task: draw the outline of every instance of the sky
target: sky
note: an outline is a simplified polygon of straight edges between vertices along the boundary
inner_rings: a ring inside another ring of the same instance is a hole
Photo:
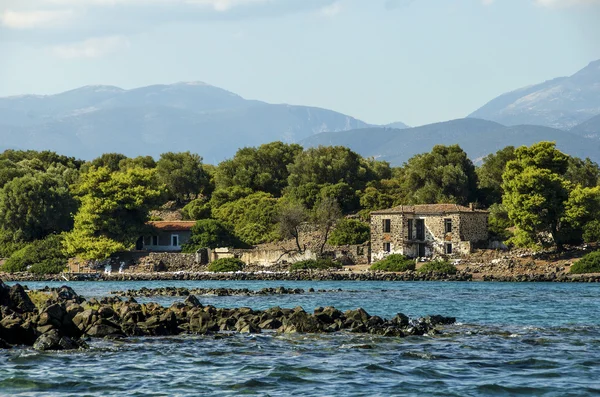
[[[53,94],[86,85],[101,84],[114,85],[127,89],[154,84],[165,84],[183,81],[202,81],[234,92],[246,98],[269,102],[323,107],[341,112],[375,125],[401,121],[413,126],[464,117],[498,95],[517,88],[574,73],[600,57],[600,0],[0,0],[0,96],[27,94]]]

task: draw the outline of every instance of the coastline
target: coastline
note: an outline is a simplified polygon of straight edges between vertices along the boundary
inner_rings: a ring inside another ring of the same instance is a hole
[[[362,271],[309,271],[275,272],[255,272],[218,273],[204,272],[158,272],[136,273],[90,273],[47,275],[37,275],[29,273],[0,273],[0,279],[12,282],[44,281],[51,282],[90,281],[223,281],[231,280],[236,281],[366,281],[437,281],[460,282],[553,282],[570,283],[574,282],[589,283],[595,283],[600,282],[600,274],[571,274],[558,272],[540,273],[521,273],[507,274],[473,273],[460,271],[453,275],[434,273],[421,273],[412,271],[401,273]]]

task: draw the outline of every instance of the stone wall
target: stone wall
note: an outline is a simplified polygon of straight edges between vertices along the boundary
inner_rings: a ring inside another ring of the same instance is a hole
[[[381,259],[390,254],[404,254],[404,237],[405,233],[404,218],[403,214],[388,214],[386,215],[372,215],[370,220],[371,236],[371,261],[374,262]],[[389,233],[384,232],[384,220],[389,218],[391,227]],[[390,252],[385,252],[384,247],[385,242],[390,244]]]

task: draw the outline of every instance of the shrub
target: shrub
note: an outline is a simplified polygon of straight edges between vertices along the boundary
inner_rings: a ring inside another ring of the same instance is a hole
[[[581,259],[577,262],[572,265],[570,269],[570,273],[576,274],[591,273],[600,273],[600,251],[596,251],[590,253],[586,255]]]
[[[12,273],[26,271],[37,274],[56,274],[62,272],[65,268],[67,264],[67,257],[62,249],[63,236],[59,235],[51,235],[42,240],[37,240],[28,244],[19,250],[13,253],[3,266],[3,270]]]
[[[305,260],[297,262],[291,265],[290,270],[294,271],[299,270],[316,270],[337,269],[341,269],[342,265],[338,262],[333,261],[330,259],[321,259],[317,260],[309,259],[310,260]]]
[[[370,228],[364,223],[354,219],[344,219],[339,221],[333,231],[329,240],[329,244],[336,246],[345,245],[362,244],[368,241],[370,237]]]
[[[456,274],[457,272],[456,267],[447,261],[443,260],[439,260],[426,263],[416,271],[423,273],[432,272],[448,274]]]
[[[226,226],[214,219],[204,219],[202,220],[198,220],[191,230],[192,235],[188,243],[183,245],[182,248],[183,252],[188,253],[192,253],[201,248],[211,248],[235,246],[238,245],[236,239]]]
[[[211,208],[209,203],[205,202],[205,199],[201,198],[202,199],[196,199],[184,206],[181,212],[183,219],[188,220],[195,220],[206,219],[211,217]]]
[[[208,267],[209,272],[234,272],[241,271],[245,265],[244,262],[237,258],[220,258],[211,263]]]
[[[380,261],[373,264],[370,269],[373,270],[378,270],[390,272],[404,272],[410,270],[415,270],[415,261],[400,254],[391,254],[384,259]]]

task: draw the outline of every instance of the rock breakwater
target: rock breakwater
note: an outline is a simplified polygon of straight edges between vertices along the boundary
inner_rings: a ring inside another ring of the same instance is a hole
[[[191,295],[200,296],[204,295],[219,296],[258,296],[281,295],[295,295],[307,293],[304,289],[296,288],[286,288],[282,286],[275,288],[263,288],[259,290],[224,288],[192,288],[192,289],[180,287],[162,287],[154,289],[143,287],[137,290],[133,289],[125,291],[110,291],[112,295],[128,297],[143,297],[162,296],[183,297]],[[343,289],[331,290],[317,290],[310,288],[308,293],[321,292],[338,292]]]
[[[35,297],[36,305],[21,285],[7,286],[0,281],[0,349],[16,345],[28,345],[40,350],[55,350],[78,349],[87,347],[85,338],[119,338],[131,336],[164,336],[184,334],[238,333],[259,333],[266,331],[285,333],[319,333],[350,332],[399,337],[437,333],[440,326],[455,323],[454,317],[430,316],[412,320],[400,313],[390,320],[371,315],[361,308],[343,312],[333,307],[318,307],[310,314],[301,307],[291,309],[276,307],[265,310],[254,310],[250,308],[220,308],[202,305],[194,295],[188,295],[184,302],[176,302],[168,308],[155,303],[140,304],[133,299],[123,300],[117,296],[85,300],[67,286],[30,293]]]

